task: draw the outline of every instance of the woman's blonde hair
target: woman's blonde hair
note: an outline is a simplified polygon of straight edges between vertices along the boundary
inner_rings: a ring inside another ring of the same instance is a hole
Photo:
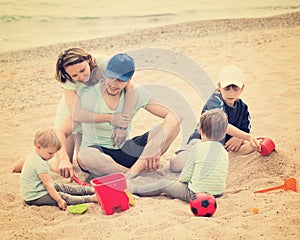
[[[34,145],[35,147],[38,143],[42,148],[52,147],[55,147],[57,150],[58,151],[60,150],[62,145],[61,142],[58,137],[55,130],[53,129],[47,129],[43,130],[40,130],[36,132],[34,139]]]
[[[228,121],[226,113],[220,109],[214,109],[206,111],[202,114],[200,118],[200,122],[198,127],[199,131],[201,129],[204,134],[210,139],[213,141],[221,141],[225,137],[228,125]]]
[[[56,70],[55,79],[61,83],[66,83],[64,82],[69,81],[74,82],[65,69],[69,66],[80,63],[86,61],[89,63],[90,68],[91,72],[97,65],[95,58],[90,54],[83,49],[81,48],[70,48],[66,50],[59,54],[56,65]]]

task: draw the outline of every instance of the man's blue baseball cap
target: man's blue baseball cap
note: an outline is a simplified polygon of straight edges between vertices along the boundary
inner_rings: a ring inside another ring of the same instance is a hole
[[[123,53],[119,53],[121,54],[117,54],[110,59],[107,65],[105,75],[109,78],[116,78],[122,81],[126,82],[130,80],[135,71],[135,66],[134,59],[128,55]]]

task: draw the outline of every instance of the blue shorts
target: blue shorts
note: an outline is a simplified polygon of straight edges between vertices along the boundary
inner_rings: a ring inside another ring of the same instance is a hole
[[[122,147],[123,148],[117,149],[111,149],[99,146],[100,145],[94,145],[88,147],[91,147],[96,148],[103,153],[108,155],[113,158],[114,161],[123,166],[129,168],[135,163],[142,153],[146,144],[147,144],[149,132],[147,132],[141,136],[137,136],[133,138],[126,141]]]

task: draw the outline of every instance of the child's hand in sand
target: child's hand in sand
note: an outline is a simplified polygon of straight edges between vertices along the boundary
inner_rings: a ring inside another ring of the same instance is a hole
[[[245,140],[235,137],[231,137],[225,144],[224,146],[227,151],[232,151],[234,152],[239,150],[244,141]]]
[[[250,146],[254,148],[255,150],[259,152],[261,151],[261,147],[259,141],[257,139],[257,137],[256,137],[251,134],[249,134],[249,138],[248,140],[250,144]]]
[[[61,199],[57,202],[59,207],[60,208],[65,211],[67,208],[67,202],[66,204],[65,200]]]

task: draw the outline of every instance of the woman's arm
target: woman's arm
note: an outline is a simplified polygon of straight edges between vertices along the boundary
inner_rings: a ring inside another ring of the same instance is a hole
[[[60,140],[62,144],[61,148],[56,154],[56,165],[53,171],[56,172],[62,176],[66,178],[70,178],[70,180],[72,183],[75,172],[73,168],[73,166],[67,153],[66,146],[66,139],[71,135],[73,130],[77,127],[79,123],[72,120],[71,116],[69,115],[64,121],[61,125],[59,129],[57,129],[57,135]]]
[[[62,210],[66,210],[67,209],[67,205],[65,201],[59,195],[51,182],[49,174],[44,173],[40,173],[39,176],[43,184],[47,190],[47,191],[52,198],[58,203],[58,205]]]
[[[67,104],[69,111],[74,121],[78,122],[93,123],[111,122],[113,125],[127,128],[137,100],[137,92],[132,83],[129,83],[125,90],[129,93],[125,95],[125,102],[122,114],[97,114],[89,111],[85,109],[81,106],[80,100],[75,90],[64,90],[66,104]]]
[[[72,116],[73,120],[77,122],[94,123],[94,122],[98,123],[103,122],[111,122],[111,118],[112,118],[111,114],[96,114],[87,110],[83,108],[82,107],[76,91],[72,90],[68,90],[64,89],[65,100],[67,105],[71,116]]]
[[[134,85],[130,80],[127,85],[125,89],[126,92],[124,102],[122,113],[118,113],[112,114],[111,123],[115,128],[112,137],[114,140],[113,146],[118,145],[116,146],[120,147],[122,143],[126,140],[128,133],[127,129],[129,125],[130,120],[135,108],[138,98],[138,93]]]
[[[128,116],[129,116],[130,119],[132,115],[138,99],[138,94],[137,90],[131,80],[130,80],[127,85],[125,89],[126,91],[124,102],[124,105],[122,113]]]

